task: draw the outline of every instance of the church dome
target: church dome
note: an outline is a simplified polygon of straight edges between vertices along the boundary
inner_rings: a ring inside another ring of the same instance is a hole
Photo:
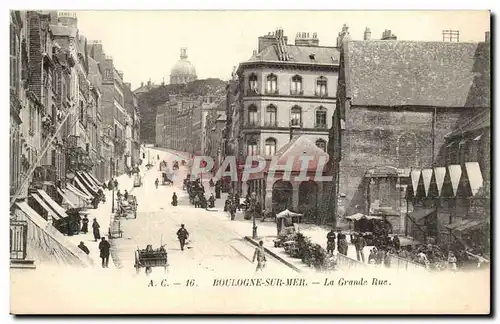
[[[170,84],[184,84],[193,81],[197,79],[196,70],[189,60],[187,60],[186,48],[182,48],[181,51],[180,60],[172,67],[170,75]]]

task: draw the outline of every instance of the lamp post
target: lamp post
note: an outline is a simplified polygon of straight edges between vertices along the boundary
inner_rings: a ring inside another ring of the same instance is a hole
[[[256,194],[257,193],[253,192],[251,194],[251,202],[252,220],[253,226],[252,237],[253,239],[257,239],[257,228],[255,219],[256,209]]]

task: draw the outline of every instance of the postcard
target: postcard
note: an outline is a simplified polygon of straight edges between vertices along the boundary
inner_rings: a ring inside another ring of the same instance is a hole
[[[10,297],[12,314],[490,314],[491,214],[491,92],[490,11],[76,11],[10,10]]]

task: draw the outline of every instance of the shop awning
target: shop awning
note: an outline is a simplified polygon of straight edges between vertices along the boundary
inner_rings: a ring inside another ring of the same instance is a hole
[[[75,179],[76,179],[80,180],[81,184],[82,184],[85,186],[86,192],[87,192],[92,196],[98,195],[97,194],[97,189],[91,184],[88,181],[83,175],[81,172],[77,172],[76,175]]]
[[[444,226],[450,230],[458,232],[462,232],[475,229],[476,228],[487,224],[489,220],[483,219],[470,219],[466,220],[461,220]]]
[[[421,170],[419,169],[412,169],[410,173],[411,177],[411,180],[413,188],[413,192],[416,193],[417,191],[418,186],[420,178],[421,172]]]
[[[350,220],[354,220],[358,221],[362,219],[372,220],[373,219],[380,220],[384,219],[383,218],[379,216],[375,216],[365,215],[360,213],[356,213],[356,214],[350,216],[346,216],[345,218]]]
[[[74,178],[75,182],[75,183],[82,192],[89,197],[89,198],[86,199],[92,199],[93,195],[89,192],[80,180],[79,181],[78,175]]]
[[[89,173],[85,172],[81,172],[82,177],[83,175],[84,180],[86,180],[91,187],[91,189],[95,191],[96,193],[98,190],[98,186],[90,176]]]
[[[478,162],[466,162],[465,165],[469,182],[469,183],[471,190],[473,196],[475,196],[479,190],[483,185],[483,179],[479,164]]]
[[[423,183],[424,185],[425,194],[427,197],[429,193],[429,189],[431,181],[433,170],[431,169],[423,169],[422,172]]]
[[[442,189],[444,183],[444,179],[446,174],[446,168],[444,167],[435,167],[434,170],[435,178],[438,191],[439,195],[441,195]]]
[[[66,211],[56,202],[43,190],[38,190],[38,192],[47,203],[58,213],[61,218],[64,218],[68,216],[66,213]]]
[[[97,179],[93,174],[89,173],[87,173],[90,178],[100,187],[104,186],[103,185],[103,183],[98,180]]]
[[[450,176],[453,192],[454,196],[456,196],[458,188],[462,173],[462,170],[460,165],[449,165],[448,168]]]
[[[62,219],[53,209],[48,206],[45,202],[38,194],[34,193],[30,195],[39,203],[42,208],[46,210],[49,215],[50,215],[56,220]]]
[[[93,199],[89,195],[84,192],[80,190],[74,186],[68,183],[66,184],[66,188],[76,195],[80,197],[85,200],[89,200]]]
[[[62,196],[64,201],[68,204],[70,208],[76,208],[75,204],[71,201],[69,197],[59,188],[57,188],[57,192]]]
[[[293,172],[299,172],[304,169],[308,172],[315,172],[324,168],[329,158],[328,154],[318,147],[305,136],[301,135],[297,135],[292,138],[292,140],[279,150],[275,155],[277,159],[275,169],[277,171],[284,168],[288,161],[292,161],[290,169]],[[307,156],[309,160],[304,160],[300,158],[302,156]],[[271,162],[270,169],[274,166]],[[308,161],[307,165],[304,161]],[[303,164],[308,166],[304,167]]]
[[[24,201],[22,202],[16,202],[15,204],[18,208],[20,210],[25,214],[28,219],[41,228],[45,228],[47,224],[46,220],[34,210]]]
[[[436,209],[432,208],[433,209],[420,209],[413,212],[411,212],[407,215],[410,217],[415,221],[418,221],[430,215],[435,212],[436,212]]]

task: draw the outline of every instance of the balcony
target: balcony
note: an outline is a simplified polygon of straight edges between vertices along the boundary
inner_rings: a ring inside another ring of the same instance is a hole
[[[28,226],[26,221],[14,220],[10,219],[10,266],[13,268],[28,268],[35,269],[34,261],[30,260],[26,260],[27,254]]]
[[[324,91],[315,91],[315,96],[318,97],[328,97],[328,92]]]
[[[303,124],[301,120],[297,119],[292,119],[290,122],[289,126],[292,128],[302,128],[303,126]]]
[[[272,121],[265,121],[264,126],[267,127],[278,127],[278,124],[276,120]]]
[[[253,121],[245,123],[245,128],[258,128],[260,127],[260,123],[256,121]]]
[[[246,94],[248,96],[254,96],[259,95],[259,92],[257,88],[253,88],[255,89],[247,89]]]
[[[55,166],[49,165],[42,165],[37,167],[36,167],[33,173],[33,177],[32,182],[34,183],[51,182],[55,183],[58,179],[57,178],[57,171]]]
[[[273,90],[269,89],[266,89],[265,92],[266,95],[279,95],[279,90],[277,89]]]
[[[290,95],[298,96],[302,96],[304,95],[304,91],[302,90],[290,90]]]

